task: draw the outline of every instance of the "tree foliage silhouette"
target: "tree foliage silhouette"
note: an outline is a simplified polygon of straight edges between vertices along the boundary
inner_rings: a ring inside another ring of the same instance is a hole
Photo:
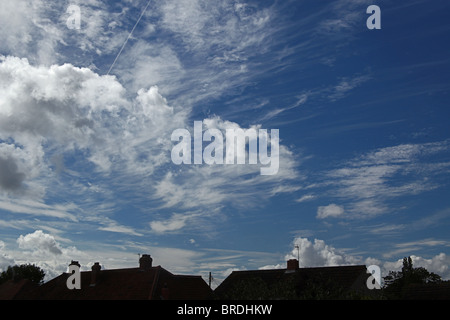
[[[401,298],[411,285],[420,284],[425,284],[438,283],[442,281],[441,277],[434,273],[429,271],[422,267],[414,268],[411,257],[410,256],[403,259],[403,265],[401,271],[390,271],[388,276],[384,277],[385,285],[385,293],[388,298],[397,299]]]
[[[43,270],[33,264],[23,264],[21,265],[8,266],[7,270],[3,271],[0,275],[0,284],[1,284],[9,280],[16,280],[27,279],[37,284],[42,284],[45,274]]]

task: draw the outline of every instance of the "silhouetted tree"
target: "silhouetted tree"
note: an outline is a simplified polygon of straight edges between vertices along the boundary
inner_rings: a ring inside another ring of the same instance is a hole
[[[42,284],[45,274],[43,270],[33,264],[23,264],[21,265],[9,266],[6,271],[3,271],[0,275],[0,284],[1,284],[9,280],[14,280],[27,279],[37,284]]]
[[[393,299],[400,299],[408,288],[408,286],[415,284],[422,284],[437,283],[442,281],[441,277],[434,273],[429,271],[422,267],[414,268],[411,257],[404,257],[403,262],[402,271],[390,271],[388,276],[384,277],[385,282],[385,286],[384,291],[387,297]]]

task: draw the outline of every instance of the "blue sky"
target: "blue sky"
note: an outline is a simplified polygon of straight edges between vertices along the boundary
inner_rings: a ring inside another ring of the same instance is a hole
[[[399,269],[403,256],[413,256],[415,263],[450,279],[448,230],[450,222],[449,178],[450,168],[449,93],[450,81],[450,46],[448,42],[450,4],[446,1],[366,1],[362,0],[310,1],[125,1],[77,0],[69,1],[5,1],[1,3],[0,93],[0,269],[15,263],[36,263],[51,277],[65,271],[70,260],[79,260],[85,269],[97,260],[106,268],[136,266],[139,252],[151,254],[155,263],[175,273],[207,274],[211,271],[218,282],[233,270],[284,267],[285,260],[300,255],[300,266],[355,264],[379,264],[384,271]],[[204,129],[253,128],[278,129],[280,138],[279,173],[265,177],[259,174],[260,165],[176,165],[171,162],[172,131],[182,128],[192,131],[195,121],[203,121]],[[381,8],[381,29],[368,30],[366,7],[374,4]],[[69,28],[67,22],[72,20],[69,4],[80,7],[80,29]]]

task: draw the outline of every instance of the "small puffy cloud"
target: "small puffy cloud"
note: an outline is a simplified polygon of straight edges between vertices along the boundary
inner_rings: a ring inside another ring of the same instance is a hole
[[[318,219],[322,219],[330,217],[338,217],[343,215],[344,213],[344,208],[341,206],[335,204],[331,204],[327,206],[320,206],[317,211],[317,217]]]

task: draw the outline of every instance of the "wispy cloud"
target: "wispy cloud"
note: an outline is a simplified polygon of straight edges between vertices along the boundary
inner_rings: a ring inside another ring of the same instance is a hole
[[[52,197],[61,201],[68,201],[76,196],[81,200],[69,213],[62,210],[34,210],[8,202],[7,198],[2,202],[4,210],[19,213],[32,213],[36,215],[51,215],[55,218],[68,217],[96,224],[98,230],[139,236],[142,232],[114,220],[114,214],[139,199],[162,209],[193,210],[206,218],[212,214],[211,206],[219,210],[225,205],[246,208],[262,205],[260,199],[262,194],[274,196],[278,194],[298,190],[295,180],[299,175],[296,169],[297,159],[286,145],[280,145],[280,167],[276,176],[259,176],[260,165],[232,166],[188,166],[180,168],[171,164],[170,153],[172,145],[170,138],[173,129],[188,128],[189,108],[172,107],[155,86],[146,89],[140,88],[133,97],[114,76],[102,76],[86,68],[77,68],[71,64],[35,67],[28,60],[11,57],[2,57],[0,68],[0,91],[2,95],[0,114],[0,138],[3,142],[0,147],[8,151],[6,160],[14,170],[8,170],[9,176],[0,175],[0,188],[19,196],[18,189],[40,190],[35,200],[44,203]],[[157,216],[149,218],[151,230],[160,232],[177,230],[185,226],[187,214],[175,221]],[[205,122],[222,130],[241,125],[215,117]],[[300,105],[307,100],[303,95],[293,107]],[[156,214],[156,209],[150,209],[151,214]],[[285,182],[283,188],[278,187],[281,182]],[[59,159],[55,165],[55,156]]]
[[[304,202],[309,201],[316,198],[318,196],[311,194],[308,194],[304,195],[294,201],[301,203],[302,202]]]
[[[343,215],[344,215],[345,211],[343,207],[335,204],[329,204],[331,205],[324,206],[320,206],[317,211],[317,218],[319,219],[323,219],[331,217],[339,217]]]
[[[450,247],[450,242],[446,240],[439,240],[431,238],[426,239],[418,240],[408,242],[398,243],[394,245],[394,249],[384,253],[382,257],[388,258],[399,255],[403,254],[407,254],[413,252],[417,252],[422,250],[425,248],[436,247],[441,248],[446,247]]]
[[[420,194],[434,189],[446,183],[438,178],[444,169],[447,173],[450,163],[430,160],[430,156],[447,153],[449,149],[448,141],[419,144],[407,144],[383,148],[367,153],[348,162],[339,168],[329,171],[326,175],[327,179],[325,183],[331,187],[330,196],[345,203],[346,211],[346,217],[369,217],[390,212],[399,208],[392,204],[392,200],[405,196]]]
[[[261,118],[259,120],[260,122],[264,122],[271,119],[288,110],[290,110],[298,107],[306,103],[308,98],[308,94],[303,94],[301,95],[300,95],[295,103],[289,106],[282,108],[278,108],[271,110],[265,115]]]
[[[339,84],[334,87],[331,94],[329,96],[330,101],[334,101],[338,100],[342,98],[352,90],[360,86],[365,82],[366,82],[371,79],[371,77],[367,75],[362,75],[364,76],[356,76],[352,78],[345,78],[340,80]]]

